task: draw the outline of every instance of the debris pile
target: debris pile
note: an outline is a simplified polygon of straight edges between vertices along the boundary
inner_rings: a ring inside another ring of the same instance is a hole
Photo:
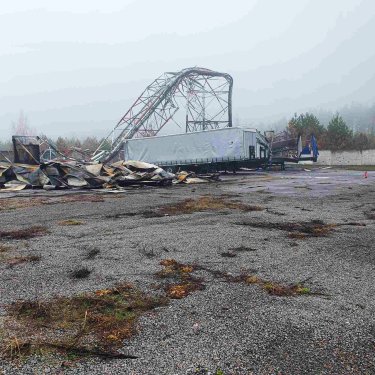
[[[97,163],[81,163],[77,161],[69,160],[53,160],[53,161],[42,163],[36,165],[5,163],[0,163],[0,189],[4,191],[15,191],[22,190],[26,188],[43,188],[47,190],[69,188],[117,188],[132,185],[169,185],[176,176],[155,165],[137,161],[120,161],[109,165]]]
[[[27,164],[18,164],[7,162],[0,162],[0,191],[18,191],[27,188],[41,188],[48,190],[74,188],[92,189],[107,188],[120,188],[128,186],[163,186],[175,184],[205,183],[211,181],[217,181],[219,177],[218,173],[203,175],[197,175],[193,173],[184,171],[173,174],[168,172],[154,164],[138,161],[119,161],[111,164],[93,163],[86,163],[70,159],[68,160],[53,160],[35,165]]]

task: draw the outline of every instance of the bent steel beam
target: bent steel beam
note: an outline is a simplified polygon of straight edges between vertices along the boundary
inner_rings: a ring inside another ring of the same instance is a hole
[[[169,72],[165,73],[152,82],[137,99],[104,140],[94,154],[93,159],[97,160],[104,159],[98,154],[103,155],[104,145],[110,145],[110,150],[105,157],[105,161],[112,159],[120,150],[124,140],[136,137],[147,137],[157,135],[161,129],[169,123],[178,123],[175,119],[181,105],[186,109],[185,122],[185,128],[186,132],[227,127],[232,127],[232,99],[233,79],[229,74],[218,72],[203,68],[194,67],[185,69],[178,72]]]

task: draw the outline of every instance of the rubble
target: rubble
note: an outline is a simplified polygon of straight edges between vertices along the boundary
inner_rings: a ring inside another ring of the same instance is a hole
[[[53,160],[35,165],[25,164],[19,164],[7,162],[0,162],[0,192],[18,191],[28,188],[41,188],[48,190],[73,188],[86,189],[113,188],[121,188],[129,186],[164,186],[174,184],[206,183],[210,181],[217,181],[219,177],[218,173],[206,175],[198,175],[188,172],[180,172],[176,175],[168,172],[156,165],[138,161],[119,161],[111,164],[93,163],[87,163],[71,159],[67,160]]]

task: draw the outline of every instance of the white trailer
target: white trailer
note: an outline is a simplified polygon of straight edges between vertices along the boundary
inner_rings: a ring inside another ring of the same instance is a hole
[[[180,134],[142,138],[129,139],[124,142],[124,154],[125,160],[138,160],[162,166],[175,165],[190,165],[234,162],[249,161],[256,162],[265,161],[269,156],[269,147],[266,138],[255,129],[232,127]]]

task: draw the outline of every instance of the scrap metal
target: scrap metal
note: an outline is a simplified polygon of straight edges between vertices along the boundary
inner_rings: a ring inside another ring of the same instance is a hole
[[[181,99],[186,110],[185,121],[185,128],[186,132],[219,128],[232,126],[232,97],[233,79],[229,74],[218,72],[203,68],[195,67],[175,72],[166,72],[149,85],[120,120],[94,153],[92,160],[108,161],[114,159],[120,152],[124,140],[136,137],[149,137],[157,135],[167,123],[176,123],[180,126],[175,120],[175,115],[180,108]],[[108,152],[104,147],[110,143],[112,149]]]

